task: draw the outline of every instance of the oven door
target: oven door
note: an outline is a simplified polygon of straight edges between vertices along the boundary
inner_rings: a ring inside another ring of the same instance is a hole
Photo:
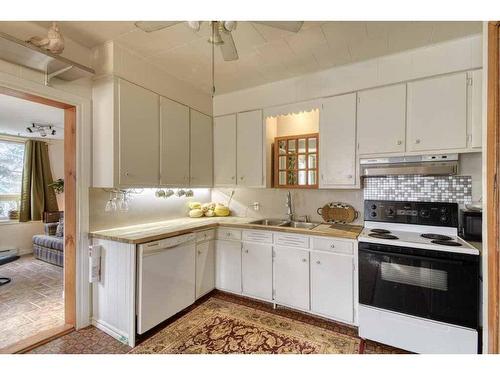
[[[402,247],[360,242],[359,247],[359,300],[361,304],[406,314],[477,329],[479,325],[479,256]]]

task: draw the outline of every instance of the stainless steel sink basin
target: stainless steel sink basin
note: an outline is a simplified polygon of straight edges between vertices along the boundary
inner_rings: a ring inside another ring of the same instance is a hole
[[[285,227],[298,228],[305,229],[311,229],[315,227],[321,223],[302,222],[287,222],[284,224],[280,226]]]
[[[260,219],[262,220],[257,220],[249,223],[252,224],[267,226],[275,226],[306,229],[311,229],[315,227],[321,223],[298,222],[294,221],[290,221],[278,219]]]
[[[250,222],[249,224],[263,225],[266,226],[284,226],[282,225],[289,223],[285,220],[279,219],[260,219],[262,220],[258,220]]]

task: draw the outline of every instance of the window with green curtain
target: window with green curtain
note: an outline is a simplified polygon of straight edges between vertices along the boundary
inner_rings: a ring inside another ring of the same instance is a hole
[[[25,145],[24,154],[24,163],[22,181],[20,209],[20,222],[41,220],[43,216],[43,212],[50,211],[58,211],[58,206],[56,196],[53,188],[49,186],[53,181],[48,153],[48,147],[46,143],[42,141],[28,140]]]

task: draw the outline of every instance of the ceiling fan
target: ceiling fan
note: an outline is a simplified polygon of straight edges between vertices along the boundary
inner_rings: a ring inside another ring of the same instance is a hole
[[[229,61],[238,60],[238,54],[231,32],[235,30],[237,26],[237,21],[209,21],[212,29],[212,34],[208,40],[208,42],[219,46],[224,60]],[[250,21],[254,23],[265,25],[284,30],[297,33],[301,28],[304,22],[302,21]],[[149,33],[163,29],[180,23],[183,21],[139,21],[134,24],[142,30]],[[202,22],[202,21],[187,21],[187,25],[192,29],[199,32]]]

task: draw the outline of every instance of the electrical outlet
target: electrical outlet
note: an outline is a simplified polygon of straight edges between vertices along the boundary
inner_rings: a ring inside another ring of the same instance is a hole
[[[252,206],[254,210],[255,211],[259,211],[260,209],[260,203],[258,202],[254,202],[252,205]]]

